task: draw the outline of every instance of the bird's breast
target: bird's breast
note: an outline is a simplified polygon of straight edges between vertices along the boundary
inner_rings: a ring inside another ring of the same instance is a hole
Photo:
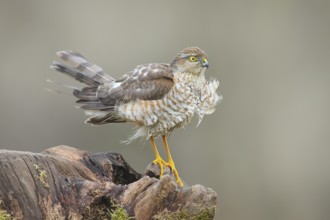
[[[118,107],[118,113],[129,120],[147,128],[148,130],[148,135],[156,136],[161,135],[166,135],[176,128],[181,127],[189,123],[194,115],[197,109],[200,98],[200,93],[196,92],[193,86],[184,82],[177,82],[167,94],[162,99],[152,100],[137,100],[123,104]]]

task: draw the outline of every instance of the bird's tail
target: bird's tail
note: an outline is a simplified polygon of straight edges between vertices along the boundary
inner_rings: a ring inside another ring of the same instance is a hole
[[[116,115],[113,110],[113,106],[105,105],[99,101],[97,94],[98,86],[108,83],[114,82],[116,80],[108,74],[104,72],[102,68],[88,61],[80,54],[76,52],[68,51],[60,51],[56,53],[60,58],[68,64],[67,65],[54,61],[50,68],[52,68],[73,78],[78,81],[87,85],[87,86],[81,89],[71,87],[69,88],[73,88],[73,95],[79,99],[75,102],[80,104],[80,108],[84,109],[86,113],[89,117],[86,121],[86,123],[97,124],[103,124],[113,122],[123,122],[126,121]]]
[[[82,109],[89,107],[90,110],[90,104],[97,105],[102,105],[98,101],[97,92],[98,86],[107,83],[114,81],[115,79],[108,74],[104,72],[102,68],[88,61],[80,54],[76,52],[68,51],[60,51],[56,53],[61,59],[69,64],[67,65],[54,61],[50,68],[52,68],[73,78],[78,81],[87,85],[88,86],[81,89],[75,88],[73,90],[73,95],[77,97],[78,99],[77,103],[86,105],[81,106]]]
[[[55,61],[53,63],[50,67],[73,78],[80,82],[84,83],[91,87],[96,87],[102,84],[116,80],[108,74],[104,72],[102,68],[88,61],[80,54],[76,52],[68,51],[60,51],[56,53],[61,59],[69,64],[68,66]]]

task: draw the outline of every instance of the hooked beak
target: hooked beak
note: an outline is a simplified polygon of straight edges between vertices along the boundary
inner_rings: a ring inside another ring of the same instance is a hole
[[[208,63],[207,59],[203,59],[202,62],[202,66],[208,68],[209,67],[209,63]]]

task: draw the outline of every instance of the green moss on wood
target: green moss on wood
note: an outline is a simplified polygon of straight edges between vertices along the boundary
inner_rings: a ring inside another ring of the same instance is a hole
[[[33,165],[38,173],[38,177],[40,181],[43,185],[45,188],[49,188],[49,184],[46,182],[47,178],[47,174],[45,170],[41,169],[40,164],[35,164]]]
[[[134,219],[134,217],[130,217],[127,212],[121,205],[112,203],[112,205],[113,209],[111,210],[108,209],[108,215],[109,215],[111,220],[129,220]]]
[[[110,201],[101,206],[96,205],[94,208],[94,206],[90,207],[87,208],[87,212],[84,217],[84,219],[89,220],[133,220],[134,218],[135,217],[130,217],[129,215],[123,206],[112,201]]]
[[[207,208],[202,209],[198,212],[192,215],[187,213],[187,211],[183,210],[177,210],[173,212],[169,211],[166,209],[163,211],[159,213],[154,216],[153,217],[154,220],[196,220],[209,220],[213,219],[215,212],[215,207],[214,207],[210,209],[205,209]]]
[[[0,209],[0,220],[11,220],[11,216],[6,210]]]

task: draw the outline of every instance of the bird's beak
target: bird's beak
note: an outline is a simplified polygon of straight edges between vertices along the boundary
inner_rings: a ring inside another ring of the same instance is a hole
[[[202,66],[208,68],[209,67],[209,63],[208,63],[207,59],[203,59],[202,62]]]

